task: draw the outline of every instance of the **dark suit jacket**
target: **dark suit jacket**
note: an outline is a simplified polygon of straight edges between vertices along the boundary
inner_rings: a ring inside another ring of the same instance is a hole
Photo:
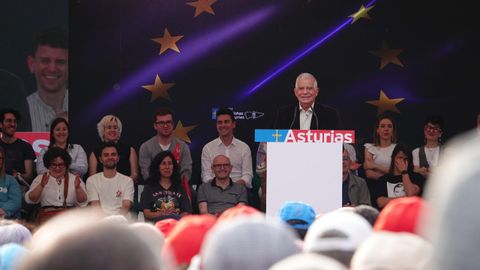
[[[339,114],[336,109],[329,106],[318,103],[315,103],[314,108],[314,113],[311,122],[310,129],[323,129],[328,130],[341,128],[341,122]],[[289,105],[278,109],[275,118],[272,128],[277,129],[300,129],[300,112],[297,104],[295,105]]]

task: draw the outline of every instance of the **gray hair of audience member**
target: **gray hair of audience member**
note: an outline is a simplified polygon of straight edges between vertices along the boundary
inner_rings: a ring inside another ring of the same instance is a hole
[[[131,230],[146,242],[149,246],[151,250],[155,252],[160,257],[165,241],[165,237],[154,225],[149,223],[138,222],[129,225],[128,228]]]
[[[480,269],[480,261],[477,254],[480,249],[480,217],[471,209],[478,209],[480,205],[478,198],[478,192],[480,188],[480,145],[480,137],[478,131],[473,130],[467,133],[460,135],[452,139],[444,146],[439,159],[439,165],[432,171],[424,194],[431,207],[429,211],[420,217],[419,232],[429,240],[435,248],[432,269]]]
[[[313,78],[314,80],[314,85],[313,85],[316,89],[318,86],[317,80],[314,75],[310,73],[305,72],[300,74],[299,74],[296,79],[295,82],[295,88],[298,88],[298,84],[299,80],[300,80],[304,78]]]
[[[116,270],[131,269],[162,269],[160,257],[143,239],[125,225],[108,223],[103,221],[103,214],[100,209],[75,209],[53,218],[39,228],[33,236],[30,247],[31,252],[27,259],[21,265],[20,269],[31,269],[38,270],[57,269],[61,270],[92,269]]]
[[[105,140],[104,136],[105,132],[105,127],[108,123],[113,122],[115,122],[118,126],[118,135],[119,139],[121,137],[122,127],[122,123],[120,119],[116,116],[112,115],[105,115],[97,124],[97,131],[99,136],[103,143]]]
[[[129,222],[127,218],[123,215],[117,214],[119,215],[109,215],[104,217],[103,220],[104,223],[107,223],[121,225],[129,225]]]
[[[357,248],[372,232],[372,226],[361,216],[353,212],[353,209],[343,209],[337,211],[331,212],[324,215],[315,221],[310,227],[305,237],[304,248],[304,252],[313,252],[322,254],[337,260],[349,268],[351,258]]]
[[[292,255],[274,264],[269,270],[347,270],[347,268],[343,265],[337,261],[329,257],[320,254],[312,253],[301,253],[299,254]]]
[[[267,220],[260,218],[248,217],[250,218],[239,218],[221,223],[217,224],[207,235],[200,252],[202,269],[215,270],[242,270],[246,269],[253,270],[262,270],[267,269],[276,262],[300,251],[295,243],[296,236],[292,229],[279,220]]]
[[[24,226],[13,221],[1,220],[0,223],[0,246],[5,244],[12,243],[16,243],[22,245],[26,244],[32,237],[30,230]]]
[[[371,225],[373,227],[377,218],[379,214],[379,211],[375,208],[369,205],[359,205],[354,207],[354,212],[366,219]]]
[[[428,242],[422,238],[414,234],[402,232],[391,232],[382,231],[378,232],[374,232],[368,239],[363,242],[357,250],[352,259],[351,270],[375,270],[379,269],[386,270],[402,270],[406,269],[413,270],[417,270],[430,269],[433,252],[433,246]]]
[[[24,247],[23,246],[16,243],[10,243],[8,244],[0,245],[0,269],[3,270],[17,269],[17,264],[21,262],[24,258],[26,256],[29,254],[29,250],[28,250]]]

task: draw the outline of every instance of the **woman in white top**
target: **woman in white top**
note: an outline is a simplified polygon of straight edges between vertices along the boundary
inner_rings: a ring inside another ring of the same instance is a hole
[[[39,214],[39,223],[42,223],[54,215],[68,208],[78,206],[86,206],[87,202],[87,195],[85,189],[85,185],[78,175],[73,175],[67,171],[71,163],[71,157],[67,151],[58,147],[50,147],[43,156],[43,161],[48,171],[37,176],[33,181],[28,192],[25,195],[26,202],[32,204],[39,204],[42,208]]]
[[[393,118],[388,115],[384,114],[377,117],[373,136],[374,140],[373,144],[369,143],[365,143],[365,155],[364,168],[366,177],[372,180],[376,180],[389,172],[392,152],[396,145],[396,126]]]
[[[50,143],[47,149],[42,149],[38,158],[37,157],[36,166],[37,174],[42,174],[48,171],[44,164],[43,159],[45,152],[49,149],[53,147],[58,147],[63,149],[67,151],[71,158],[71,164],[69,168],[69,172],[73,173],[71,174],[79,175],[81,179],[87,172],[88,168],[87,156],[84,150],[80,145],[76,144],[71,144],[69,140],[69,125],[67,120],[63,118],[57,118],[52,121],[50,132]]]
[[[414,171],[421,174],[426,178],[428,177],[433,167],[437,167],[440,151],[440,143],[441,137],[443,133],[443,120],[441,116],[431,115],[426,118],[424,125],[424,134],[426,142],[424,146],[416,148],[412,151],[413,159]]]

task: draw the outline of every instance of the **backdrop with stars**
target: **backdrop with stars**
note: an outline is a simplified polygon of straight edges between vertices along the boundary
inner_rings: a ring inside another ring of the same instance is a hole
[[[479,109],[476,103],[474,45],[473,10],[459,2],[453,6],[434,1],[401,1],[291,0],[237,1],[215,0],[188,0],[84,1],[70,1],[70,115],[73,141],[82,144],[89,151],[97,145],[96,124],[104,114],[116,114],[123,122],[122,140],[139,147],[142,142],[153,136],[152,115],[156,108],[167,105],[175,111],[176,134],[189,143],[194,161],[194,182],[199,180],[201,146],[217,136],[212,110],[221,107],[232,107],[239,118],[234,135],[249,144],[254,156],[258,146],[253,142],[253,129],[270,127],[276,108],[296,101],[293,92],[295,77],[302,72],[310,72],[317,77],[320,93],[316,101],[338,108],[343,121],[343,128],[355,130],[357,141],[370,141],[376,114],[383,112],[392,113],[398,122],[398,138],[414,147],[423,143],[422,123],[426,115],[434,113],[443,115],[447,126],[444,133],[446,138],[473,127]]]

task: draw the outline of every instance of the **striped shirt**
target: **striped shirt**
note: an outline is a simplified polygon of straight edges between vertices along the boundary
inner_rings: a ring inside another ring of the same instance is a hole
[[[53,108],[42,101],[37,91],[27,97],[29,108],[32,126],[32,131],[41,132],[49,132],[51,123],[57,116]],[[68,113],[68,91],[67,89],[63,102],[63,111]]]

